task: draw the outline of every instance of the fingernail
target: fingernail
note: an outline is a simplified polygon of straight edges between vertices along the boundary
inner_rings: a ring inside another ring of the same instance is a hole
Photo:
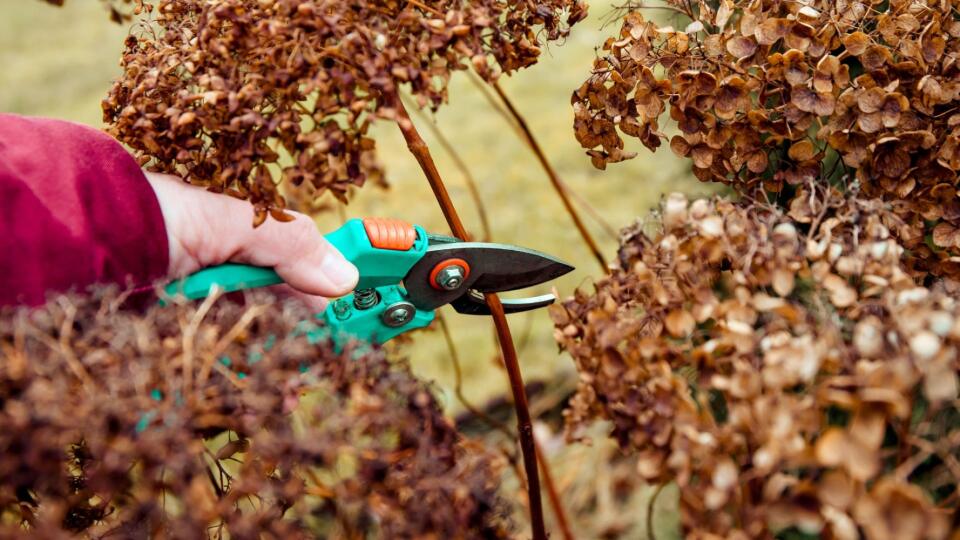
[[[358,280],[358,271],[355,266],[345,259],[339,256],[327,256],[322,264],[321,271],[337,286],[345,290],[351,289]]]

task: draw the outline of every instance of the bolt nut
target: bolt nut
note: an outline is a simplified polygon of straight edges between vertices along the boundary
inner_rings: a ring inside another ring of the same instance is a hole
[[[465,276],[465,269],[459,265],[451,265],[440,270],[437,274],[435,280],[436,284],[442,289],[450,291],[458,289],[463,284]]]
[[[382,315],[382,321],[386,326],[393,327],[399,327],[404,325],[411,321],[416,313],[416,308],[411,303],[402,301],[388,306],[384,311]]]
[[[348,319],[351,315],[350,306],[349,302],[343,299],[339,299],[333,303],[333,311],[338,320],[344,320]]]

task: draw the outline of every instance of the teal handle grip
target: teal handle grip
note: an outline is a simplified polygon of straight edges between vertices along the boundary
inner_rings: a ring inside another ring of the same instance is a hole
[[[373,246],[361,219],[352,219],[325,237],[343,256],[357,267],[360,275],[356,289],[368,289],[399,283],[416,262],[420,259],[428,246],[426,233],[420,226],[414,226],[417,233],[417,238],[412,248],[405,251],[378,248]],[[283,282],[273,269],[241,264],[227,263],[206,268],[168,285],[164,291],[170,296],[182,295],[188,299],[197,299],[207,297],[214,286],[220,287],[225,293],[279,284]]]
[[[167,286],[165,290],[169,296],[182,295],[188,299],[195,299],[207,297],[214,287],[220,287],[223,292],[233,292],[241,290],[263,287],[283,283],[283,281],[272,268],[231,263],[227,263],[218,266],[206,268]]]
[[[323,319],[337,347],[341,347],[345,339],[354,338],[378,343],[382,343],[406,331],[427,326],[434,318],[433,312],[415,312],[409,322],[400,327],[384,324],[383,313],[391,305],[405,300],[407,294],[399,284],[428,248],[429,243],[426,232],[420,226],[414,226],[416,238],[412,247],[406,250],[380,248],[373,245],[362,220],[353,219],[324,237],[359,269],[359,280],[355,290],[375,290],[380,301],[375,308],[363,309],[355,307],[352,294],[331,304],[318,318]],[[201,270],[167,286],[164,291],[169,297],[182,296],[192,300],[207,297],[217,286],[225,293],[279,284],[284,282],[272,268],[232,263],[227,263]]]

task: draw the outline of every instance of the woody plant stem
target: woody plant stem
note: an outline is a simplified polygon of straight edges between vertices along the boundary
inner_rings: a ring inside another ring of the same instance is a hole
[[[609,274],[610,270],[596,242],[584,224],[578,213],[571,203],[570,198],[559,176],[547,159],[545,154],[530,129],[526,121],[502,89],[495,81],[492,85],[498,96],[515,121],[528,144],[548,176],[553,187],[587,247],[599,264],[604,273]]]
[[[531,524],[534,540],[546,540],[546,536],[540,491],[536,449],[533,436],[532,423],[523,381],[515,347],[500,299],[495,293],[484,294],[486,302],[490,308],[510,382],[517,416],[519,439],[527,482]],[[413,154],[425,174],[447,222],[454,235],[460,238],[469,238],[433,160],[429,149],[416,128],[398,95],[394,93],[391,97],[391,105],[396,109],[396,121],[406,141],[409,151]]]

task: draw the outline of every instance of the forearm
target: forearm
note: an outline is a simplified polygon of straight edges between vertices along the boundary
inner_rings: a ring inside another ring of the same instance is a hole
[[[0,283],[0,305],[42,303],[46,294],[106,282],[127,285],[146,285],[167,274],[169,264],[167,236],[156,196],[133,158],[113,139],[91,128],[60,121],[0,114]]]

